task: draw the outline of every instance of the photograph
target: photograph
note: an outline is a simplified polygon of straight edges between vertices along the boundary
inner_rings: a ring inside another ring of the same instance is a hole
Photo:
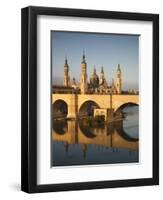
[[[129,34],[100,33],[88,32],[77,32],[69,31],[51,30],[51,122],[51,167],[94,165],[114,164],[126,164],[130,165],[139,163],[140,148],[139,131],[139,109],[140,105],[139,96],[139,35]]]
[[[51,192],[77,190],[143,186],[159,184],[159,14],[125,12],[102,10],[74,9],[51,7],[40,7],[30,6],[22,8],[21,55],[21,86],[22,97],[21,134],[21,190],[30,193]]]

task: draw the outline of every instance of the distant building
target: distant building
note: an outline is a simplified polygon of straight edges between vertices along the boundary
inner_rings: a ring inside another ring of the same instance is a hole
[[[108,109],[106,108],[95,108],[94,111],[93,116],[95,117],[100,116],[104,116],[104,120],[106,121],[108,117]]]
[[[55,85],[53,86],[52,87],[52,93],[55,93],[60,94],[58,93],[65,94],[70,94],[77,93],[78,92],[79,94],[79,88],[78,90],[71,86],[56,85]]]
[[[110,121],[113,120],[113,116],[114,118],[113,113],[113,109],[107,108],[95,108],[93,111],[93,115],[94,117],[103,116],[105,121],[107,121],[109,118]]]

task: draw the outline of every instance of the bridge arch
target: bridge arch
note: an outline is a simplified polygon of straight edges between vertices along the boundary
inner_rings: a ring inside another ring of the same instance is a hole
[[[138,109],[134,110],[135,111],[128,109],[123,111],[123,109],[128,107],[129,106],[138,106],[140,105],[134,102],[127,102],[129,103],[125,103],[119,106],[115,112],[115,115],[118,115],[123,113],[123,115],[125,118],[125,120],[117,122],[116,123],[116,129],[119,134],[120,135],[125,139],[129,141],[138,141],[139,139],[139,133],[138,129],[139,117],[137,115],[139,114],[136,112],[139,112]],[[130,125],[127,124],[129,123]]]
[[[134,142],[138,141],[139,139],[139,137],[134,137],[126,132],[125,128],[123,126],[123,122],[121,121],[114,123],[116,124],[115,128],[117,132],[121,137],[127,141]]]
[[[125,107],[130,106],[139,106],[139,104],[135,102],[127,102],[120,104],[117,108],[116,107],[114,112],[117,113],[122,111]]]
[[[54,130],[56,134],[61,135],[62,135],[66,134],[68,129],[68,125],[66,120],[53,120],[53,130]]]
[[[79,114],[79,117],[86,116],[92,116],[93,114],[93,110],[96,108],[100,108],[100,107],[95,101],[91,100],[88,100],[86,101],[80,106],[78,114]]]
[[[52,104],[53,116],[54,118],[67,117],[68,111],[68,105],[63,99],[59,99],[57,100]]]
[[[85,137],[88,138],[92,139],[96,137],[97,135],[94,134],[93,130],[89,129],[89,128],[84,126],[79,123],[79,127],[81,132],[82,132],[82,135],[83,133]]]

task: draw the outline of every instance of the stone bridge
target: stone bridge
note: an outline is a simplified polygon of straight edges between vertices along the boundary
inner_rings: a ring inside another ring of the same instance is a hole
[[[115,112],[120,109],[124,107],[129,104],[135,104],[139,105],[139,95],[129,94],[122,94],[120,95],[116,94],[111,95],[87,94],[52,94],[52,99],[53,109],[56,110],[60,108],[58,107],[62,107],[68,111],[65,112],[67,118],[75,118],[78,116],[80,112],[82,112],[86,109],[88,104],[95,106],[95,108],[103,108],[108,109],[112,108],[114,111]]]

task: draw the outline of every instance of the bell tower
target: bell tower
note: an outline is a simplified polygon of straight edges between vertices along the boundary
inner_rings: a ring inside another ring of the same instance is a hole
[[[116,89],[118,94],[121,94],[122,92],[122,84],[121,73],[120,64],[118,64],[116,75]]]
[[[69,68],[67,58],[65,58],[64,71],[64,86],[69,86],[69,78],[70,80],[69,75]]]
[[[101,66],[100,76],[99,81],[100,85],[104,83],[105,76],[104,73],[103,66]]]
[[[81,69],[80,82],[80,86],[81,94],[86,94],[87,92],[87,64],[85,58],[85,54],[83,51],[82,61],[80,67],[81,65]]]

